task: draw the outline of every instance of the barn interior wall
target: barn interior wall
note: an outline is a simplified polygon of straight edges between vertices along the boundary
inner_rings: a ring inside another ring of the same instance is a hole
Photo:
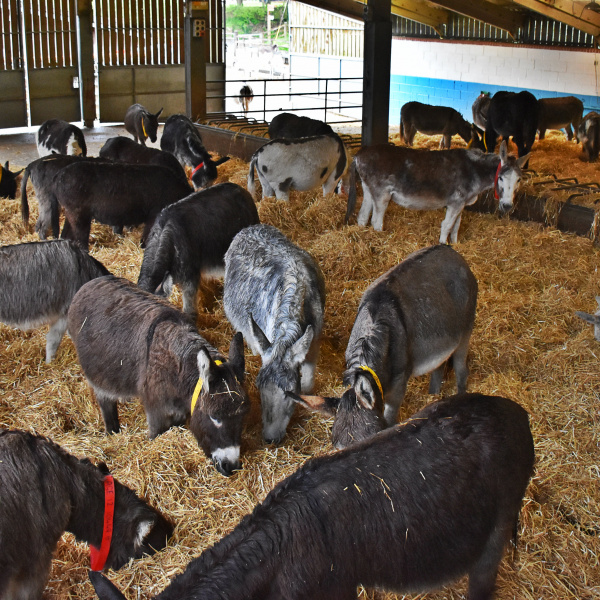
[[[399,122],[400,107],[407,101],[415,100],[430,104],[451,106],[470,120],[472,116],[471,105],[481,90],[493,93],[499,90],[519,91],[525,89],[531,91],[537,98],[573,95],[581,99],[586,110],[598,110],[600,106],[598,95],[598,56],[595,52],[502,45],[469,44],[407,40],[397,38],[392,41],[392,58],[390,102],[390,125]]]

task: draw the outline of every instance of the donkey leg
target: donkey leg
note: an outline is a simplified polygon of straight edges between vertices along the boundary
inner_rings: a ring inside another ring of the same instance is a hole
[[[183,312],[190,315],[196,315],[197,311],[197,300],[198,282],[190,281],[186,281],[182,286]]]
[[[388,206],[391,199],[391,195],[392,194],[388,193],[380,196],[377,200],[373,202],[373,213],[371,221],[373,228],[377,231],[383,231],[383,222],[386,210]]]
[[[451,231],[450,236],[451,244],[456,244],[457,242],[458,231],[459,229],[462,217],[462,211],[461,211],[455,221]]]
[[[258,178],[261,184],[262,190],[262,197],[263,199],[267,197],[272,197],[276,195],[274,190],[267,179],[262,174],[259,169],[257,164],[257,170]]]
[[[467,334],[460,343],[453,354],[452,358],[452,362],[455,373],[458,394],[466,392],[467,386],[467,381],[469,373],[467,362],[470,338],[470,331],[468,336]]]
[[[117,399],[100,390],[94,388],[96,399],[101,411],[107,435],[120,432],[120,428],[118,414],[118,403]]]
[[[370,190],[363,180],[363,199],[361,207],[358,216],[357,221],[359,225],[363,226],[367,225],[373,209],[373,196]]]
[[[46,336],[46,363],[51,363],[61,342],[67,327],[67,319],[65,315],[54,322],[51,326]]]
[[[459,219],[463,206],[456,206],[449,204],[446,209],[446,213],[441,225],[440,244],[447,244],[449,235],[453,233],[453,229],[457,219]],[[456,234],[457,236],[458,228],[457,226]],[[456,239],[452,241],[455,243]]]
[[[431,372],[428,393],[432,395],[439,394],[442,388],[443,378],[445,370],[446,362],[444,362]]]
[[[388,427],[395,425],[397,421],[398,410],[403,401],[406,391],[408,379],[408,374],[403,373],[399,378],[395,379],[390,390],[385,394],[384,403],[384,418]]]

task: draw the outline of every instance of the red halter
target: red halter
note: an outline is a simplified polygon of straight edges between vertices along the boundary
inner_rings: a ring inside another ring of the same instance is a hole
[[[191,177],[193,177],[196,172],[204,166],[204,162],[201,162],[199,165],[192,170]]]
[[[105,502],[104,513],[103,532],[101,546],[99,550],[94,546],[90,544],[91,568],[92,571],[103,571],[109,552],[112,538],[115,501],[115,488],[113,476],[108,475],[104,479]]]
[[[495,175],[494,186],[494,195],[495,199],[499,199],[498,189],[497,185],[500,172],[502,166],[502,162],[500,161]]]

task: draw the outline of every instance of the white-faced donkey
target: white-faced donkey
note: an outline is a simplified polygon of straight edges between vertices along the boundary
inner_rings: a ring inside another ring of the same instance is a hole
[[[477,282],[466,261],[448,245],[437,245],[414,252],[371,284],[362,297],[346,351],[346,369],[343,382],[350,387],[341,398],[326,398],[318,396],[300,397],[293,394],[287,395],[308,408],[335,415],[331,442],[339,448],[366,438],[396,423],[397,414],[404,397],[409,377],[430,373],[429,394],[438,394],[441,390],[446,362],[452,360],[458,392],[466,392],[468,374],[467,359],[470,338],[474,325],[478,287]]]
[[[467,393],[430,404],[404,423],[341,451],[307,461],[300,469],[280,483],[231,533],[196,558],[156,597],[162,600],[213,600],[220,597],[229,600],[356,600],[358,585],[404,594],[417,594],[439,588],[468,574],[468,600],[492,600],[498,569],[509,541],[516,538],[519,511],[534,467],[534,446],[527,412],[511,399]],[[100,600],[124,600],[124,596],[101,573],[89,573]]]
[[[225,256],[225,274],[223,303],[226,316],[237,331],[242,332],[252,351],[262,356],[262,365],[256,381],[261,397],[263,429],[263,438],[268,442],[278,443],[284,436],[295,406],[293,400],[287,398],[285,392],[306,393],[312,390],[316,363],[318,358],[325,300],[325,283],[320,269],[311,255],[291,242],[275,227],[268,225],[255,225],[242,230],[236,235]]]
[[[242,335],[233,336],[228,360],[200,335],[188,317],[167,302],[139,288],[127,280],[108,276],[94,281],[82,287],[73,300],[68,316],[68,330],[76,348],[83,371],[96,396],[108,434],[120,432],[117,400],[140,397],[146,414],[149,438],[154,438],[172,426],[183,425],[189,418],[189,427],[207,457],[211,458],[218,471],[227,477],[240,467],[240,443],[244,419],[249,410],[249,401],[243,385],[245,364]]]
[[[145,554],[151,554],[164,548],[173,530],[171,523],[130,489],[113,478],[104,464],[95,466],[87,459],[78,459],[48,439],[22,431],[0,429],[0,547],[0,598],[14,600],[37,600],[41,598],[49,575],[53,553],[63,532],[70,531],[78,540],[89,543],[92,557],[92,570],[119,569],[132,558],[140,558]],[[106,526],[108,516],[112,516],[112,536]]]

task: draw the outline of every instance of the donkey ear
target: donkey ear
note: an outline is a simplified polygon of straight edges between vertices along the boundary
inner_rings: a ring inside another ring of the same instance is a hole
[[[286,392],[286,396],[288,397],[308,410],[315,411],[330,416],[335,416],[341,399],[340,398],[315,396],[298,395],[292,392]]]
[[[105,462],[99,462],[97,466],[100,471],[105,475],[109,475],[110,473],[109,469]]]
[[[119,591],[117,587],[100,572],[89,570],[89,578],[95,590],[97,595],[100,600],[126,600],[125,596]]]
[[[228,156],[224,156],[226,157],[223,157],[214,162],[214,166],[218,166],[230,160],[230,157]]]
[[[518,158],[517,163],[517,164],[519,168],[523,168],[527,163],[528,159],[529,161],[530,155],[532,153],[528,153],[528,154],[522,157]]]
[[[237,332],[232,339],[229,350],[228,361],[230,363],[239,382],[243,383],[245,379],[245,360],[244,351],[243,336],[241,332]]]
[[[21,170],[12,174],[13,176],[13,178],[15,178],[19,175],[25,170],[23,169],[21,169]]]
[[[265,334],[256,322],[250,313],[250,319],[251,329],[255,339],[260,347],[261,353],[266,353],[270,348],[272,344],[268,339]]]
[[[314,336],[314,330],[312,325],[307,325],[305,332],[301,338],[294,343],[286,353],[290,356],[291,363],[294,365],[300,365],[305,359],[308,352]]]
[[[358,401],[366,409],[370,410],[374,409],[375,403],[375,395],[370,380],[363,375],[358,375],[355,381],[354,388]]]
[[[500,146],[499,150],[499,154],[501,161],[502,164],[504,165],[507,159],[508,155],[507,145],[506,140],[503,140]]]
[[[209,355],[206,349],[202,348],[198,353],[197,358],[197,362],[199,374],[199,378],[203,379],[203,389],[207,392],[209,388],[209,384],[208,380],[210,372],[210,364],[211,360]]]
[[[155,115],[156,118],[158,119],[158,118],[161,114],[163,112],[163,108],[161,108]]]
[[[137,524],[137,529],[135,538],[134,543],[135,548],[139,548],[144,542],[146,538],[151,531],[154,524],[154,519],[141,519]]]
[[[6,161],[4,165],[4,170],[5,168],[8,172],[9,168],[9,161]]]

